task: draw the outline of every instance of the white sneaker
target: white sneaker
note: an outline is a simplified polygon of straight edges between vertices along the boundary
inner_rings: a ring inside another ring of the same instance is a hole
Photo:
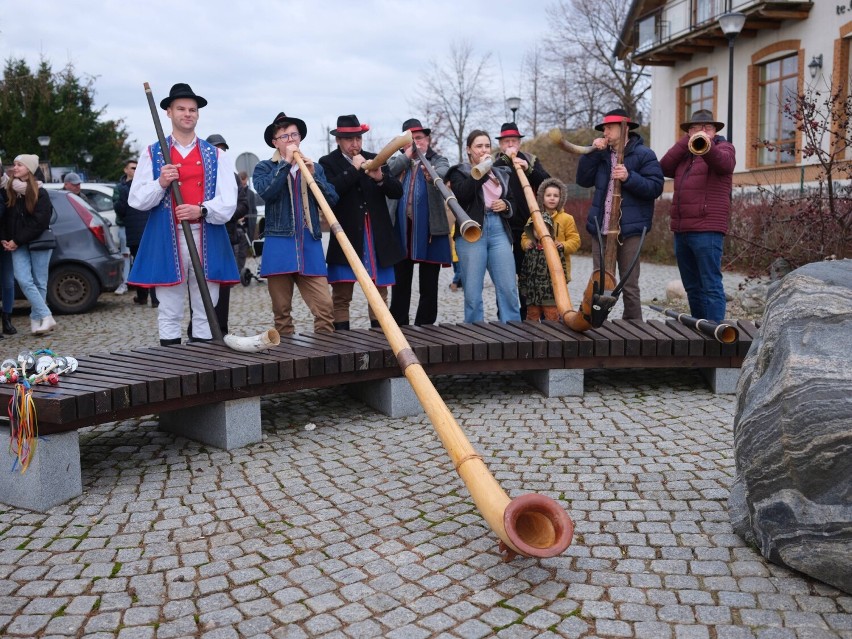
[[[40,334],[40,328],[42,321],[43,320],[32,320],[31,318],[31,330],[32,334]]]
[[[52,331],[56,328],[57,324],[52,316],[47,316],[41,320],[40,325],[36,334],[44,334],[48,333]]]
[[[123,295],[127,292],[128,288],[126,284],[122,283],[114,292],[115,295]]]

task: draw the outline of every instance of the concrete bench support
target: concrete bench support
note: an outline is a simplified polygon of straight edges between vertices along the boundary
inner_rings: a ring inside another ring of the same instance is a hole
[[[408,380],[402,377],[375,381],[363,382],[347,385],[347,392],[352,396],[385,415],[394,418],[421,415],[424,411]]]
[[[545,369],[539,370],[524,371],[522,374],[529,384],[535,388],[546,397],[583,396],[584,392],[584,369]]]
[[[10,431],[8,427],[1,427],[0,434],[3,443],[0,447],[0,502],[16,507],[41,512],[45,512],[51,508],[82,494],[82,487],[79,436],[77,431],[42,436],[37,440],[35,453],[29,466],[24,474],[20,474],[20,468],[11,470],[16,457],[7,450]]]
[[[740,368],[700,368],[700,372],[707,382],[714,393],[719,394],[735,394],[741,370]]]
[[[191,407],[160,414],[160,428],[169,432],[225,450],[231,450],[262,441],[262,434],[259,397],[247,398]]]

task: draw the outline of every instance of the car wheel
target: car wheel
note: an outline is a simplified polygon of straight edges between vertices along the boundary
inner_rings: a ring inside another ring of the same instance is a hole
[[[246,267],[241,274],[241,282],[244,287],[246,287],[250,285],[252,277],[251,271]]]
[[[53,312],[61,314],[72,314],[85,313],[95,305],[100,294],[100,285],[95,275],[82,266],[66,265],[51,271],[49,275],[47,294],[48,305]]]

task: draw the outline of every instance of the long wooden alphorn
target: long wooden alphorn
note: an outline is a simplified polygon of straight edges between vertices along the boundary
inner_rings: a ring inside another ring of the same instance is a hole
[[[450,210],[456,219],[459,228],[459,232],[464,239],[469,242],[474,242],[480,239],[482,233],[480,224],[471,219],[460,205],[455,196],[448,188],[442,179],[424,154],[416,145],[412,145],[423,166],[429,174],[433,183],[443,198],[446,205]]]
[[[538,202],[531,185],[523,169],[519,167],[514,167],[524,193],[533,223],[534,228],[543,247],[552,285],[557,308],[563,323],[572,328],[572,323],[577,323],[579,313],[573,309],[563,266],[556,243],[546,225],[540,210]],[[513,155],[508,158],[513,162],[515,156]]]
[[[534,557],[552,557],[562,553],[570,545],[573,534],[573,522],[563,508],[552,498],[538,494],[527,494],[510,499],[487,469],[481,457],[474,449],[430,380],[381,297],[375,285],[306,165],[300,153],[296,150],[294,157],[344,253],[396,357],[400,367],[413,389],[478,508],[488,524],[501,540],[500,550],[505,552],[507,562],[517,554]]]
[[[389,142],[374,158],[366,160],[361,166],[361,169],[366,171],[381,168],[394,153],[412,143],[412,135],[410,130],[409,130]]]
[[[657,305],[648,305],[650,309],[664,314],[667,316],[675,319],[686,326],[693,328],[706,335],[715,339],[720,343],[729,344],[736,342],[739,338],[739,332],[738,328],[726,322],[718,323],[710,320],[698,318],[678,311],[673,309],[666,309]]]

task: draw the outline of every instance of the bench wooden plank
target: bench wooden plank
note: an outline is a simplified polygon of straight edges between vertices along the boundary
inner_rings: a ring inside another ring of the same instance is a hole
[[[688,355],[689,351],[689,339],[683,335],[678,331],[672,329],[666,321],[662,320],[648,320],[649,326],[659,331],[668,337],[671,341],[671,355],[675,357],[682,357]]]
[[[246,386],[260,385],[266,381],[273,382],[279,379],[278,373],[281,357],[272,354],[273,349],[269,350],[269,355],[262,353],[246,353],[234,350],[218,344],[198,342],[191,345],[187,345],[187,349],[198,351],[201,357],[209,358],[214,361],[227,363],[236,366],[244,366],[246,370]]]
[[[213,378],[213,390],[221,390],[234,387],[231,367],[226,364],[198,357],[197,352],[182,349],[176,346],[169,347],[167,357],[171,360],[178,361],[209,372]],[[134,349],[134,352],[161,354],[164,347]],[[203,387],[199,392],[208,392],[208,386],[205,380]]]
[[[563,339],[563,334],[551,328],[557,324],[544,322],[539,323],[530,321],[512,321],[507,324],[522,330],[544,341],[545,349],[544,358],[562,358],[566,356],[566,344],[570,350],[571,343],[575,346],[574,353],[576,355],[576,341],[566,342]]]
[[[307,347],[312,347],[317,349],[322,352],[328,353],[337,357],[337,370],[340,372],[353,372],[355,369],[356,355],[360,358],[364,353],[357,353],[354,347],[336,339],[333,333],[310,333],[306,334],[296,334],[288,337],[294,342],[302,343]]]
[[[146,354],[132,351],[127,353],[114,353],[110,355],[114,358],[131,358],[138,365],[145,365],[149,371],[154,372],[162,370],[169,374],[176,375],[179,382],[177,388],[170,384],[166,384],[166,399],[197,394],[198,390],[198,371],[194,366],[174,359],[163,354],[152,353]],[[210,377],[212,385],[212,374]]]
[[[623,350],[621,355],[628,357],[634,357],[641,355],[641,344],[639,339],[630,331],[625,329],[624,325],[616,323],[610,320],[604,323],[603,328],[618,336],[623,343]]]
[[[320,348],[318,344],[309,345],[295,336],[286,336],[275,349],[277,354],[285,353],[295,360],[300,359],[305,360],[308,364],[308,376],[315,377],[330,374],[340,373],[340,356],[335,353],[331,353]]]
[[[737,355],[744,358],[747,354],[753,342],[756,338],[759,330],[752,321],[740,320],[737,324],[741,334],[738,346]]]
[[[696,332],[689,329],[681,324],[676,320],[664,320],[665,326],[671,331],[678,334],[686,340],[687,346],[687,354],[691,356],[697,356],[704,355],[704,341]]]
[[[372,328],[370,329],[353,329],[349,331],[354,336],[381,349],[382,359],[380,368],[398,368],[398,363],[395,355],[388,341],[383,332],[380,328]],[[429,355],[427,345],[421,344],[410,345],[413,350],[421,362],[428,360]]]
[[[107,377],[121,383],[127,384],[130,389],[130,405],[138,405],[162,401],[166,398],[165,383],[162,373],[151,374],[145,366],[129,361],[123,361],[119,358],[108,355],[106,359],[96,356],[86,356],[77,358],[80,366],[74,376],[81,376],[93,379],[101,379]]]
[[[500,341],[489,335],[485,331],[479,330],[472,324],[456,324],[456,329],[460,334],[468,337],[474,343],[481,343],[485,345],[487,354],[486,359],[490,361],[500,359],[502,355],[502,345]]]
[[[473,329],[486,336],[495,339],[501,346],[501,353],[499,358],[503,360],[513,360],[518,359],[518,346],[515,335],[507,334],[502,328],[502,323],[498,322],[483,322],[485,321],[472,324]]]
[[[543,321],[541,326],[551,329],[557,334],[561,336],[564,351],[567,357],[591,357],[594,353],[594,341],[584,333],[575,331],[571,329],[561,322],[549,321]],[[576,351],[573,346],[576,345]]]
[[[518,345],[518,359],[533,359],[545,357],[547,353],[547,341],[542,337],[527,329],[527,324],[533,325],[536,322],[528,321],[519,323],[505,323],[501,324],[501,329],[509,335],[514,335]]]
[[[386,339],[383,344],[375,344],[372,339],[366,340],[361,338],[351,331],[341,330],[331,334],[326,338],[339,347],[350,349],[353,353],[355,358],[354,371],[374,370],[383,368],[384,358],[384,353],[389,347]]]
[[[407,339],[427,341],[442,345],[441,358],[441,362],[457,362],[462,360],[463,355],[466,355],[466,360],[470,360],[472,356],[472,350],[450,331],[433,325],[421,326],[410,325],[402,328],[403,332]],[[466,348],[459,348],[462,344]]]
[[[616,319],[611,322],[621,330],[632,335],[639,340],[639,354],[643,356],[654,357],[657,355],[657,340],[645,330],[646,322],[639,320],[632,320]]]
[[[459,344],[460,351],[470,349],[472,361],[484,361],[488,359],[488,348],[487,344],[481,341],[477,336],[466,333],[459,330],[460,324],[443,324],[439,326],[442,330],[451,331],[455,339]]]
[[[181,378],[180,374],[167,368],[164,363],[161,367],[153,367],[148,363],[139,361],[135,354],[128,352],[95,354],[79,359],[82,368],[84,360],[87,365],[91,364],[91,371],[100,374],[108,374],[114,369],[121,372],[127,376],[132,375],[149,383],[147,402],[179,397],[181,393]],[[163,394],[160,398],[158,390]]]
[[[469,340],[464,337],[459,335],[451,325],[428,325],[430,326],[411,327],[430,336],[443,341],[445,343],[452,346],[458,362],[471,361],[474,359],[474,350]]]
[[[431,327],[423,327],[407,325],[400,327],[406,339],[412,347],[416,344],[420,344],[427,345],[430,350],[429,362],[459,362],[458,345],[454,340],[434,334],[430,331]]]

